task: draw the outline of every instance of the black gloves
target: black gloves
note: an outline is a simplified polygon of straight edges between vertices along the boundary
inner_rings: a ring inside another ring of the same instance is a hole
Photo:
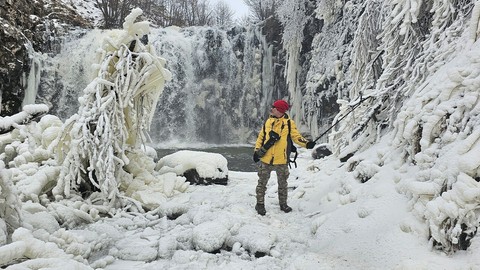
[[[255,163],[259,161],[260,159],[259,154],[258,156],[257,151],[255,151],[253,155],[253,160]]]
[[[316,144],[315,142],[311,141],[310,141],[306,143],[306,148],[309,149],[313,149]]]

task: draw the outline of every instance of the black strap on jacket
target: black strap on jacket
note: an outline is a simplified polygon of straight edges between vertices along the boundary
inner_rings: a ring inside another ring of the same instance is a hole
[[[296,146],[294,145],[290,135],[291,127],[290,118],[288,121],[288,128],[287,147],[287,162],[290,169],[291,167],[290,163],[292,163],[296,166],[294,167],[297,168],[297,164],[296,161],[298,154]],[[290,153],[293,152],[294,152],[294,156],[292,160],[290,157]]]

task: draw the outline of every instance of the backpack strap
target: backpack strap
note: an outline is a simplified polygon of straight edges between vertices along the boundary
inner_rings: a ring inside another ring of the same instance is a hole
[[[289,167],[290,169],[291,167],[290,163],[292,163],[296,166],[294,167],[297,168],[297,164],[296,161],[298,154],[296,147],[293,144],[290,133],[291,131],[291,126],[290,119],[288,119],[288,129],[287,144],[290,144],[290,151],[288,151],[287,155],[287,159]],[[290,153],[293,152],[295,153],[293,159],[290,159]]]
[[[266,121],[263,126],[263,136],[261,146],[263,146],[265,142],[266,134],[266,127],[265,129]]]

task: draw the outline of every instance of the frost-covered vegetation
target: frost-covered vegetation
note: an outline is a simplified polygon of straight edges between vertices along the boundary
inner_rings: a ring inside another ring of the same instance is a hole
[[[391,152],[398,154],[402,162],[413,165],[418,171],[414,179],[403,179],[398,182],[399,189],[411,199],[412,210],[428,225],[433,246],[449,252],[467,248],[479,225],[480,185],[478,150],[479,76],[479,55],[478,44],[479,2],[464,0],[434,1],[412,1],[408,0],[390,1],[369,0],[365,1],[352,1],[342,4],[338,1],[317,1],[316,17],[324,22],[321,32],[315,36],[312,63],[305,85],[299,85],[294,76],[288,74],[291,96],[314,97],[304,102],[300,120],[312,128],[312,133],[321,132],[316,128],[322,125],[319,109],[323,97],[337,95],[341,110],[332,123],[341,118],[355,106],[360,105],[340,123],[329,136],[334,152],[340,159],[356,155],[350,162],[351,170],[356,171],[362,181],[368,181],[391,156],[383,153],[379,157],[369,157],[359,154],[388,137],[392,140],[389,146]],[[296,40],[305,19],[300,16],[291,16],[285,11],[282,16],[285,27],[297,26],[297,31],[285,31],[284,46],[290,52],[300,51],[302,44]],[[364,171],[367,162],[378,167],[373,171]],[[289,62],[296,61],[294,53],[289,53]],[[286,0],[287,10],[291,10],[293,5]]]
[[[80,106],[79,113],[67,120],[61,136],[57,139],[55,147],[57,158],[62,165],[60,172],[59,181],[53,189],[53,195],[69,196],[72,189],[77,190],[82,188],[84,192],[91,192],[98,189],[102,194],[102,199],[110,201],[114,207],[118,198],[118,185],[130,183],[129,175],[137,176],[132,170],[130,160],[141,159],[140,146],[146,143],[147,135],[158,100],[166,80],[170,80],[170,73],[164,69],[165,63],[155,55],[153,48],[148,43],[149,26],[146,22],[134,22],[137,16],[141,15],[141,10],[134,10],[131,15],[127,16],[124,26],[124,31],[120,33],[116,40],[108,39],[101,50],[101,63],[98,67],[98,75],[87,87],[84,91],[84,95],[80,98]]]
[[[46,115],[37,122],[22,126],[22,118],[47,112],[45,105],[29,105],[16,117],[2,119],[2,126],[10,125],[16,128],[0,138],[1,155],[0,164],[0,241],[2,245],[0,253],[0,265],[5,265],[25,257],[32,259],[21,264],[25,267],[36,267],[35,265],[55,265],[67,260],[69,265],[73,264],[71,255],[80,255],[78,269],[91,269],[83,266],[86,250],[74,251],[75,247],[65,243],[65,239],[72,236],[56,235],[60,248],[51,244],[52,240],[38,235],[34,236],[30,230],[18,228],[42,227],[46,233],[58,233],[59,226],[70,228],[95,221],[104,216],[113,216],[120,212],[140,213],[158,207],[164,198],[186,190],[188,186],[183,176],[161,174],[155,170],[155,164],[152,157],[148,156],[144,146],[157,102],[166,81],[170,80],[170,72],[164,68],[165,62],[157,56],[148,42],[149,26],[147,22],[134,22],[143,11],[135,8],[126,19],[123,29],[106,38],[103,47],[98,50],[99,64],[95,66],[98,75],[84,90],[79,111],[64,123],[56,116]],[[56,258],[49,261],[44,258]],[[35,262],[36,258],[44,260]],[[44,245],[51,247],[45,250]]]

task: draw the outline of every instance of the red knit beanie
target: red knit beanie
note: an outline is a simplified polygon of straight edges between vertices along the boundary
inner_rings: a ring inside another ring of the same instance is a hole
[[[277,100],[273,103],[273,107],[274,107],[281,113],[285,113],[289,108],[289,106],[287,102],[283,100]]]

